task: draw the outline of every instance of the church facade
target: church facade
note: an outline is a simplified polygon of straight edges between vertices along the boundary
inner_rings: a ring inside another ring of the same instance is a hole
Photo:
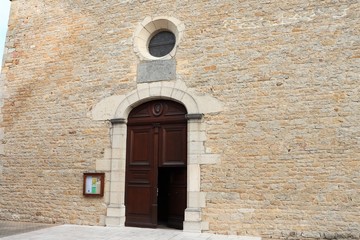
[[[230,1],[78,0],[35,1],[13,0],[0,81],[0,220],[111,226],[132,226],[156,228],[164,225],[190,232],[206,232],[260,237],[266,239],[360,239],[360,64],[360,3],[356,1]]]

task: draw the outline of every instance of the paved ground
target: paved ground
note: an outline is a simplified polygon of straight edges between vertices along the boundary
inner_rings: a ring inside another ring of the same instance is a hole
[[[0,221],[0,238],[13,235],[15,234],[19,234],[33,231],[41,229],[50,227],[54,227],[56,225],[48,224],[31,223],[25,222],[16,222],[4,221]]]
[[[262,238],[252,237],[229,236],[223,235],[218,235],[203,233],[186,233],[180,230],[164,229],[149,229],[126,227],[109,227],[89,226],[67,225],[52,225],[4,222],[0,222],[0,236],[1,240],[79,240],[83,239],[90,240],[259,240]]]

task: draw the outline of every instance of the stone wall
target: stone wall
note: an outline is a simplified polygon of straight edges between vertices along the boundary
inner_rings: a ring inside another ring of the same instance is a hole
[[[103,225],[108,198],[83,198],[82,193],[82,173],[96,170],[96,161],[103,159],[110,145],[110,124],[106,121],[94,121],[90,112],[98,102],[109,96],[126,94],[137,88],[136,75],[139,58],[134,52],[133,35],[139,23],[147,16],[173,16],[185,24],[184,34],[176,52],[176,78],[199,95],[209,95],[224,103],[223,112],[205,114],[206,134],[205,151],[220,155],[220,163],[201,166],[201,191],[206,193],[206,205],[203,209],[202,219],[209,223],[209,232],[260,236],[264,239],[360,239],[360,137],[360,86],[358,82],[360,74],[360,4],[357,0],[339,1],[194,1],[93,1],[77,0],[35,1],[13,0],[0,85],[0,219],[45,222]]]

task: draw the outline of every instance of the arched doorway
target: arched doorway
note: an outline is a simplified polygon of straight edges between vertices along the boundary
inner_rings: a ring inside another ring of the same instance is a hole
[[[155,100],[143,104],[133,109],[129,114],[127,126],[127,143],[125,189],[125,197],[126,215],[125,225],[129,226],[146,227],[156,227],[163,224],[174,228],[182,229],[187,196],[187,121],[185,116],[187,112],[184,106],[178,103],[167,100]]]

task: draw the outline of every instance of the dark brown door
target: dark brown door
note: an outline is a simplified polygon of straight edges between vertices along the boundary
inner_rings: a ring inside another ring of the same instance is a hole
[[[126,220],[125,225],[129,226],[148,227],[157,227],[159,223],[164,223],[171,227],[182,229],[184,217],[184,211],[186,207],[186,186],[187,126],[185,117],[186,109],[181,105],[174,102],[163,100],[158,100],[146,103],[136,108],[130,113],[128,121],[127,148],[126,177],[125,201],[126,207]]]

